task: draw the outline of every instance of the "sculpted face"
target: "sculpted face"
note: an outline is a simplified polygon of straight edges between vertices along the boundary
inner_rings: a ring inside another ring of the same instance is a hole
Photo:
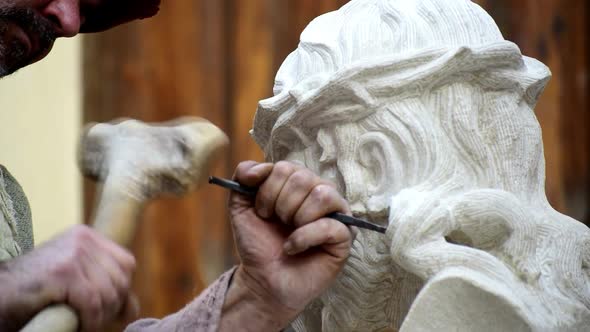
[[[389,111],[384,109],[376,112],[359,123],[335,123],[329,126],[325,125],[311,136],[295,138],[289,135],[276,138],[275,143],[284,140],[285,146],[291,146],[290,150],[283,156],[280,152],[272,157],[278,160],[283,159],[300,163],[311,169],[322,177],[335,183],[348,200],[355,215],[370,219],[372,222],[387,226],[388,208],[391,197],[408,183],[403,176],[406,167],[393,156],[400,156],[405,148],[411,149],[411,146],[400,146],[392,143],[398,136],[396,123],[378,122],[388,117]],[[405,102],[396,102],[388,105],[388,109],[405,108]]]
[[[84,19],[84,12],[98,5],[101,0],[94,0],[88,1],[78,0],[3,0],[0,3],[0,77],[7,75],[25,66],[44,58],[50,51],[56,38],[74,36],[79,32],[80,26]]]

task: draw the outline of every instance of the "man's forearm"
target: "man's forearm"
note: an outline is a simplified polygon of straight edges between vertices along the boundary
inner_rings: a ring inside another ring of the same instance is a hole
[[[10,275],[8,268],[4,262],[0,262],[0,331],[16,331],[18,328],[18,326],[14,326],[14,320],[11,318],[12,314],[12,310],[10,310],[10,305],[13,301],[14,293],[14,285],[12,285],[12,279]]]
[[[20,271],[18,265],[13,262],[9,261],[0,263],[0,331],[17,331],[22,327],[34,312],[40,309],[47,301],[47,297],[42,293],[46,293],[42,288],[40,284],[34,280],[34,276],[28,274],[24,271]]]

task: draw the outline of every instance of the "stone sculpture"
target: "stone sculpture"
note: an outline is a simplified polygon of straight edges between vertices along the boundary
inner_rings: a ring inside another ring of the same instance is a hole
[[[552,209],[544,192],[545,171],[540,127],[532,111],[551,73],[541,62],[522,55],[517,45],[505,40],[490,15],[469,0],[354,0],[337,11],[317,17],[302,33],[300,46],[284,62],[275,79],[274,97],[260,101],[252,134],[270,161],[296,160],[337,183],[356,215],[388,226],[387,236],[360,230],[348,263],[336,284],[301,315],[291,326],[297,331],[444,331],[561,331],[590,329],[590,231],[586,226]]]

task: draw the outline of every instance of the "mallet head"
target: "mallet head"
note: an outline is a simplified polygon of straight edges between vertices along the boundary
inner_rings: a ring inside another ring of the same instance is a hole
[[[205,182],[212,159],[228,144],[228,138],[219,128],[204,119],[196,118],[183,118],[171,122],[156,124],[148,124],[135,120],[121,120],[111,123],[94,124],[86,128],[81,141],[79,155],[80,168],[85,175],[103,182],[108,181],[110,186],[115,186],[140,200],[166,193],[181,194]]]

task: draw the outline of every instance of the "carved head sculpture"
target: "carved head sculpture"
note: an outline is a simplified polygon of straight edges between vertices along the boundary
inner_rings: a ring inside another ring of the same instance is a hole
[[[545,174],[541,133],[533,109],[550,75],[546,66],[534,59],[523,56],[516,45],[504,39],[490,15],[469,0],[354,0],[339,10],[316,18],[302,33],[300,46],[287,58],[277,74],[273,97],[260,102],[252,133],[270,161],[297,160],[323,176],[336,182],[357,215],[388,226],[387,236],[360,231],[347,266],[336,284],[293,324],[298,331],[364,331],[388,328],[437,328],[424,320],[441,319],[440,326],[469,328],[456,311],[476,313],[485,307],[489,315],[476,319],[484,326],[500,317],[511,330],[573,328],[590,324],[590,232],[584,225],[551,209],[544,191]]]

